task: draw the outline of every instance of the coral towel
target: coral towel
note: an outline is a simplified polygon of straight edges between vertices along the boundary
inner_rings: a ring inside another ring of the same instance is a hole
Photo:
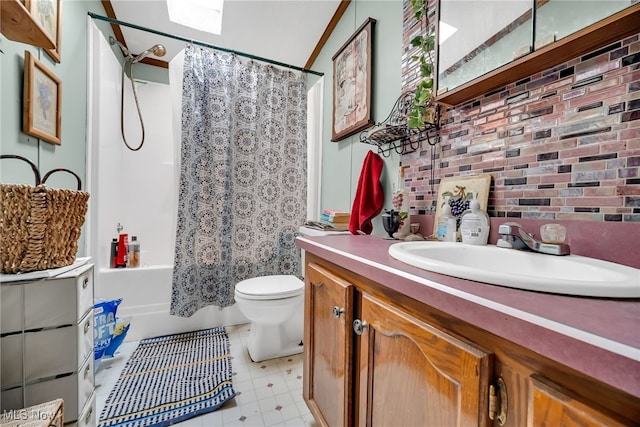
[[[361,234],[359,231],[369,235],[373,228],[371,220],[381,212],[384,202],[384,194],[380,179],[381,174],[384,163],[381,157],[370,150],[365,158],[359,179],[358,185],[353,203],[349,225],[349,231],[353,234]]]

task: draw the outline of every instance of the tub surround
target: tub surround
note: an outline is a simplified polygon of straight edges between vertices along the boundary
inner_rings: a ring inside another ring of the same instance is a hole
[[[157,265],[149,267],[112,269],[108,268],[101,268],[95,274],[101,278],[100,283],[96,284],[95,291],[96,296],[108,299],[122,298],[122,302],[118,308],[117,315],[122,318],[131,317],[131,326],[124,341],[130,342],[157,336],[215,327],[248,323],[246,317],[240,313],[236,305],[222,309],[214,306],[205,307],[189,318],[174,316],[170,314],[170,302],[173,267],[169,265]]]
[[[295,243],[309,254],[313,254],[310,261],[328,262],[331,268],[362,280],[375,282],[375,287],[386,296],[402,297],[401,306],[419,307],[417,312],[434,313],[434,319],[441,315],[455,319],[451,327],[454,333],[463,334],[471,329],[485,331],[551,361],[563,377],[566,370],[569,379],[576,371],[580,378],[604,384],[624,397],[618,400],[623,406],[640,400],[640,336],[637,332],[637,326],[640,322],[640,301],[574,297],[519,290],[460,279],[426,271],[405,264],[388,256],[388,247],[398,241],[383,240],[382,236],[345,236],[299,237]],[[459,329],[457,319],[468,325]],[[569,225],[569,236],[574,229]]]

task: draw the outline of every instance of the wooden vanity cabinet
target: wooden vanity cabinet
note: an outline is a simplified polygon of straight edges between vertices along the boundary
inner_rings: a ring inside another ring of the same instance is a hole
[[[358,388],[356,395],[358,406],[358,426],[488,426],[488,388],[491,375],[491,355],[477,347],[439,330],[364,292],[361,296],[360,315],[364,326],[359,337]]]
[[[309,262],[306,269],[304,398],[317,421],[326,426],[489,426],[488,410],[488,383],[491,376],[491,355],[477,347],[432,327],[374,296],[363,292],[354,282],[343,278],[315,262]]]
[[[305,277],[304,398],[316,420],[323,426],[426,427],[461,426],[535,427],[590,426],[640,426],[640,400],[530,351],[391,290],[384,286],[327,261],[307,251]]]
[[[354,286],[349,282],[333,274],[329,271],[311,262],[307,267],[305,277],[306,284],[305,289],[304,359],[303,392],[304,398],[315,418],[324,426],[352,426],[352,384],[353,332],[352,328],[353,316],[353,302]]]
[[[528,415],[527,426],[577,426],[594,427],[598,426],[619,427],[628,425],[622,420],[617,418],[612,414],[607,414],[584,402],[572,392],[537,375],[532,375],[529,386]],[[640,424],[639,419],[636,425]]]

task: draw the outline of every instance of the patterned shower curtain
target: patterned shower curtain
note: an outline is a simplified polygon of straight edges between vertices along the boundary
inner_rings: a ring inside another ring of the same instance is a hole
[[[294,242],[297,230],[306,219],[306,82],[301,74],[254,62],[242,63],[237,55],[188,46],[185,53],[183,88],[180,180],[171,308],[171,314],[187,318],[206,305],[225,307],[234,304],[234,285],[242,280],[263,275],[286,274],[300,275],[300,253]]]

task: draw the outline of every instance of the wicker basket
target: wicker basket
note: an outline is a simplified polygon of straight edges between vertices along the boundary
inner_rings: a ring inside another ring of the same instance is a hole
[[[63,398],[21,409],[5,411],[0,415],[0,427],[63,427],[64,419]]]
[[[41,178],[37,166],[24,157],[13,155],[1,155],[0,159],[11,158],[26,161],[31,167],[35,176],[35,186],[19,184],[0,184],[0,257],[2,273],[15,273],[42,270],[70,265],[75,261],[81,229],[88,206],[89,193],[80,190],[81,181],[78,175],[67,169],[54,169]],[[44,184],[51,174],[60,171],[68,172],[77,178],[78,190],[58,189],[47,188]]]

